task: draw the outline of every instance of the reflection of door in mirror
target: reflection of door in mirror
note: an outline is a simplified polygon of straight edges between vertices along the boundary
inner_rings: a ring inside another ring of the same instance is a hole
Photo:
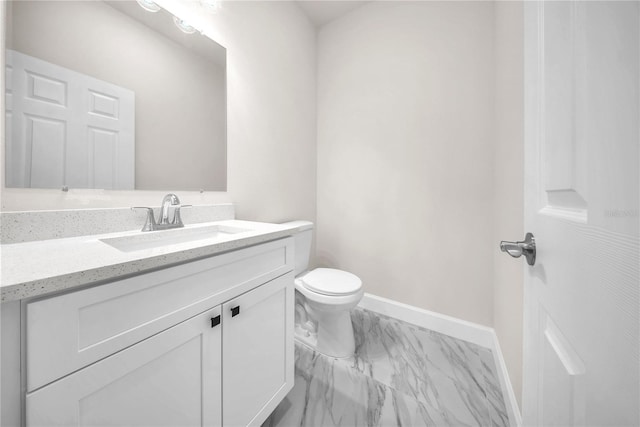
[[[102,1],[42,1],[7,1],[6,53],[13,51],[31,58],[37,64],[48,64],[41,70],[8,71],[6,82],[12,86],[11,91],[24,91],[22,104],[16,101],[14,92],[6,94],[8,103],[14,103],[7,119],[7,141],[12,140],[12,145],[6,144],[6,183],[8,187],[127,189],[146,190],[226,190],[226,49],[200,33],[186,34],[177,28],[172,15],[163,8],[154,14],[145,10],[134,0]],[[124,144],[128,137],[124,128],[133,132],[133,142]],[[70,109],[77,100],[81,114],[72,113]],[[124,91],[130,92],[132,111],[125,99]],[[23,143],[16,148],[15,135],[23,136]],[[131,113],[132,122],[128,124],[123,115]],[[132,150],[131,156],[122,156],[123,145],[127,154]],[[24,104],[35,109],[22,111]],[[123,173],[130,176],[126,179],[117,176]],[[37,97],[28,91],[39,90]],[[118,115],[120,123],[115,123],[114,114]],[[66,107],[59,105],[62,98]]]
[[[12,50],[6,51],[7,78],[7,98],[6,112],[11,131],[7,130],[6,140],[7,168],[7,186],[27,188],[60,188],[64,186],[75,188],[97,188],[119,190],[134,190],[134,166],[134,104],[135,94],[129,90]]]

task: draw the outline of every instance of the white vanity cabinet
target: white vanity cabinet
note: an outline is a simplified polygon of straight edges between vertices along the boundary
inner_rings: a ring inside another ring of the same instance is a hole
[[[293,239],[287,238],[95,287],[26,303],[26,426],[202,426],[209,425],[240,426],[261,424],[293,386]]]

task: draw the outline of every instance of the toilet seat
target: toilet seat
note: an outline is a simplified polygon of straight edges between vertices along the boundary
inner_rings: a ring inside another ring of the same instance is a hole
[[[362,287],[362,282],[356,275],[342,270],[327,268],[317,268],[300,278],[304,287],[311,291],[322,295],[333,296],[338,296],[351,295],[360,292]]]

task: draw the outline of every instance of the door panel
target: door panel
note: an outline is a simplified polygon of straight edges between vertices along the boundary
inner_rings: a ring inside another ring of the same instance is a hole
[[[116,188],[115,185],[118,165],[116,160],[117,156],[118,138],[118,133],[112,131],[89,127],[88,130],[88,157],[90,168],[93,172],[89,177],[89,186],[92,188]]]
[[[583,120],[583,110],[579,102],[584,91],[583,70],[580,53],[582,44],[581,17],[576,3],[565,1],[546,5],[540,12],[544,28],[544,34],[540,49],[542,96],[541,105],[544,112],[540,118],[542,127],[539,141],[541,154],[540,187],[543,193],[539,195],[543,214],[583,222],[587,220],[587,201],[584,160],[586,153],[586,141],[582,138],[579,129]]]
[[[585,417],[584,387],[582,383],[585,372],[584,364],[571,344],[556,325],[547,313],[541,310],[540,326],[542,342],[540,344],[541,356],[540,369],[538,373],[541,385],[540,392],[540,398],[544,403],[540,406],[541,412],[539,418],[544,426],[554,426],[583,425]]]
[[[636,2],[528,2],[525,6],[525,225],[535,236],[538,250],[536,265],[526,269],[525,278],[523,420],[526,425],[638,425],[640,421],[638,405],[640,394],[639,308],[640,258],[639,220],[640,166],[639,120],[640,114],[640,3]]]
[[[26,142],[24,149],[26,157],[32,160],[26,166],[26,175],[30,187],[40,188],[55,187],[61,187],[64,183],[64,157],[65,153],[66,125],[64,121],[24,114],[23,119]]]

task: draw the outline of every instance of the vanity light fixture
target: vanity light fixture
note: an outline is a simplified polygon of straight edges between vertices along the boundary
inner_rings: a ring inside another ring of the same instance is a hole
[[[192,34],[196,32],[196,28],[179,18],[174,16],[173,20],[174,20],[175,25],[182,31],[187,34]]]
[[[145,10],[153,13],[157,12],[162,8],[152,0],[137,0],[137,3]]]

